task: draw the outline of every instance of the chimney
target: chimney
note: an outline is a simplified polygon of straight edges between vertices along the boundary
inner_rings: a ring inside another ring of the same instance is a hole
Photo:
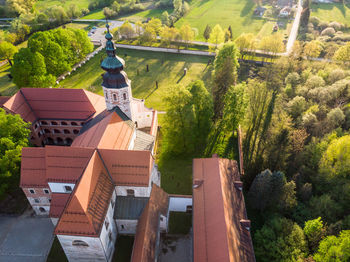
[[[250,231],[251,223],[251,221],[250,220],[242,219],[240,221],[241,227],[245,228],[246,230]]]
[[[240,191],[242,191],[243,187],[243,182],[241,181],[234,181],[233,183],[235,188]]]
[[[194,189],[198,188],[203,184],[203,180],[200,180],[196,179],[195,181],[194,179],[193,188]]]

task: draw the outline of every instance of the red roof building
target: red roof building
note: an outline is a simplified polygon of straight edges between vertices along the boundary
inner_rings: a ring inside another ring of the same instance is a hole
[[[214,157],[212,158],[198,159],[194,159],[193,164],[193,250],[194,262],[255,262],[255,257],[250,232],[250,222],[247,217],[242,189],[242,184],[236,161]]]

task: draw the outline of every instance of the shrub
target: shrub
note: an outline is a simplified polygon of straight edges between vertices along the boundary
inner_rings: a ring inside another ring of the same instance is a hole
[[[310,17],[309,22],[312,23],[316,28],[321,22],[321,20],[317,17]]]
[[[332,27],[328,27],[322,31],[321,34],[323,36],[334,36],[335,32],[336,32],[334,28]]]
[[[338,22],[334,21],[335,22],[331,22],[329,25],[329,27],[331,27],[335,29],[337,31],[342,29],[343,27],[343,25]]]

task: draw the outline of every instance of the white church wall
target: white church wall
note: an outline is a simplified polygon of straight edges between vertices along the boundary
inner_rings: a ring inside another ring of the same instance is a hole
[[[127,196],[127,190],[133,190],[135,198],[136,197],[149,197],[150,195],[151,188],[149,187],[141,187],[123,186],[118,186],[116,187],[117,195],[120,196]]]
[[[135,144],[136,136],[136,130],[134,130],[133,135],[129,144],[128,150],[132,150]]]
[[[137,225],[138,221],[137,219],[133,220],[117,219],[116,220],[116,221],[118,229],[118,233],[121,234],[136,234]]]
[[[169,198],[169,211],[181,212],[185,212],[187,211],[187,207],[190,206],[192,207],[192,196],[177,196],[171,195]]]
[[[100,238],[96,237],[71,236],[65,235],[57,235],[57,236],[66,255],[69,262],[93,262],[95,261],[106,262],[106,256]],[[78,245],[73,245],[73,241],[77,242],[78,241],[83,241],[88,246]]]
[[[107,88],[103,86],[102,85],[106,103],[107,109],[110,110],[116,106],[118,106],[130,119],[134,118],[132,116],[132,110],[130,106],[130,99],[132,99],[131,89],[129,86],[124,88],[118,89]]]
[[[58,183],[50,182],[48,183],[50,188],[51,192],[56,193],[70,193],[74,190],[75,184],[69,183]],[[67,190],[66,186],[71,188],[71,191]]]

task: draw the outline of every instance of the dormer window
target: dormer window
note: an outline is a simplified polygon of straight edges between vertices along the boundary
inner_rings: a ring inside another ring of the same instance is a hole
[[[70,192],[68,193],[72,192],[72,187],[70,186],[64,186],[65,192]]]
[[[113,94],[113,100],[116,101],[117,101],[117,95],[115,94]]]
[[[123,99],[126,100],[126,93],[123,94]]]

